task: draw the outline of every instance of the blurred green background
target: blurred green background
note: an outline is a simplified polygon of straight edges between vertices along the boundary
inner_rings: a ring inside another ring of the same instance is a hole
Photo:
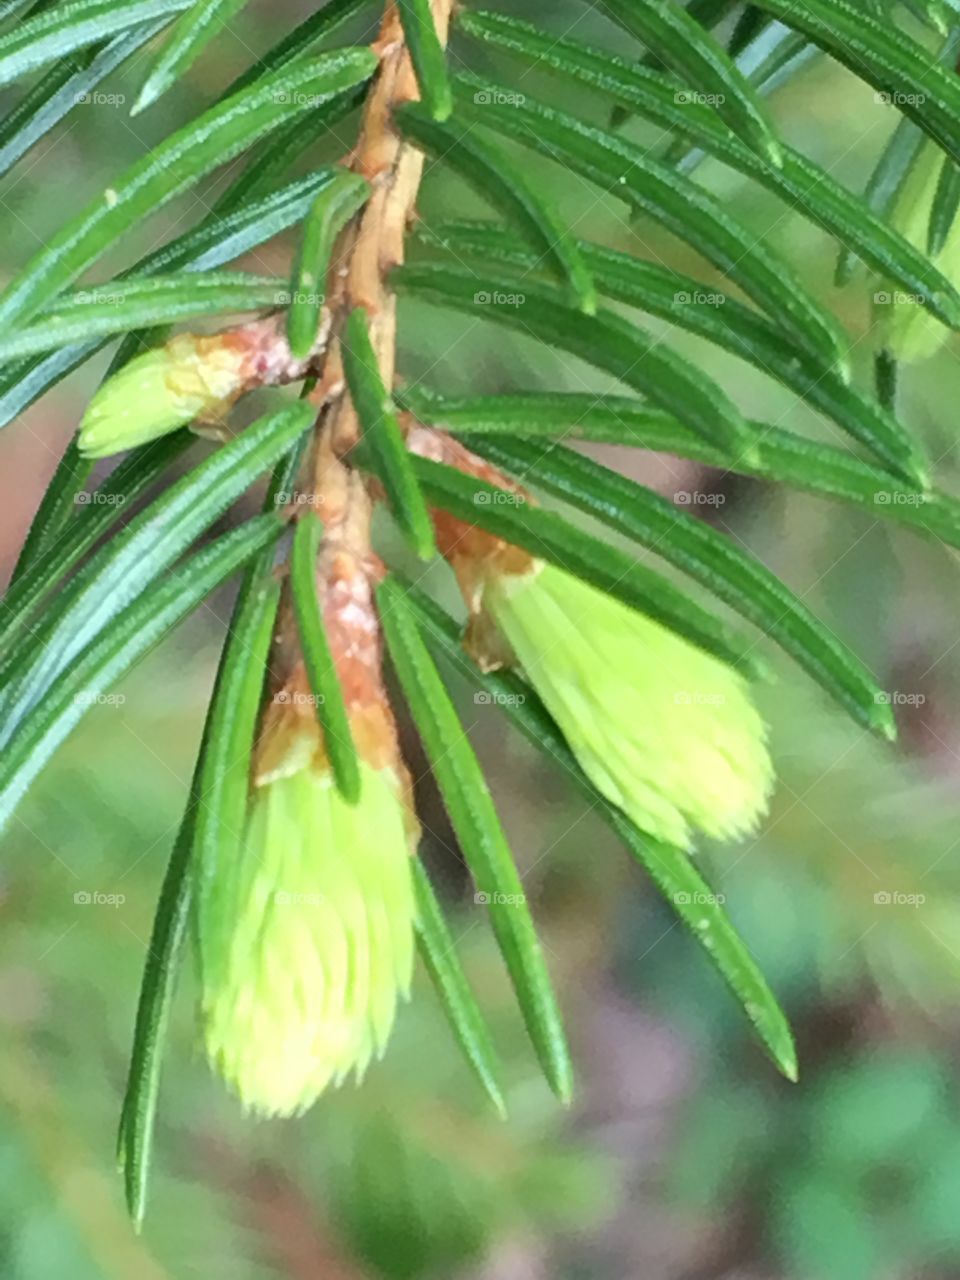
[[[763,835],[739,847],[703,850],[703,864],[798,1030],[801,1084],[780,1081],[696,946],[605,828],[465,685],[454,684],[520,862],[570,1029],[580,1088],[571,1112],[560,1111],[539,1077],[499,962],[415,742],[408,743],[425,825],[423,852],[446,890],[465,962],[491,1020],[508,1075],[509,1120],[493,1117],[458,1054],[428,982],[420,976],[387,1055],[358,1090],[343,1088],[297,1122],[253,1122],[210,1076],[198,1050],[189,972],[182,981],[162,1095],[152,1206],[141,1238],[126,1223],[112,1152],[139,981],[155,898],[186,790],[231,594],[219,595],[88,717],[31,794],[4,840],[0,894],[0,1269],[3,1280],[587,1280],[949,1280],[960,1275],[960,1125],[954,1067],[960,1029],[960,766],[957,575],[953,554],[835,505],[706,472],[688,463],[607,448],[603,459],[669,495],[695,490],[711,496],[697,510],[761,557],[870,662],[895,699],[902,739],[895,749],[866,740],[787,665],[759,696],[769,719],[781,784]],[[4,228],[0,270],[8,279],[63,218],[169,130],[194,114],[310,7],[262,0],[249,7],[174,95],[132,122],[128,114],[149,49],[103,87],[126,101],[82,104],[0,183]],[[443,390],[608,389],[602,379],[472,319],[442,317],[412,306],[403,310],[401,372]],[[771,100],[784,135],[857,190],[897,120],[865,86],[821,57]],[[96,360],[63,383],[0,438],[0,556],[7,572],[47,479],[105,365]],[[768,242],[789,256],[847,327],[860,379],[869,378],[872,283],[861,273],[842,293],[831,289],[835,247],[769,196],[712,162],[698,172]],[[630,222],[619,203],[544,165],[543,179],[580,233],[675,265],[716,286],[712,271],[646,221]],[[957,343],[905,378],[901,414],[924,436],[944,488],[956,487]],[[831,430],[778,386],[692,339],[683,344],[750,414],[817,435]],[[238,165],[146,224],[110,265],[118,268],[203,215]],[[618,49],[623,39],[588,7],[566,1],[509,5],[552,28]],[[428,172],[420,208],[425,221],[485,210],[454,181]],[[524,90],[604,120],[602,104],[532,73]],[[262,247],[242,265],[263,274],[286,272],[290,238]],[[453,54],[514,85],[518,69],[457,43]],[[347,120],[311,154],[314,162],[347,154],[355,121]],[[661,152],[667,141],[631,122],[625,131]],[[453,600],[445,570],[436,571],[435,590]],[[371,32],[364,19],[338,42]],[[4,92],[7,109],[25,89]]]

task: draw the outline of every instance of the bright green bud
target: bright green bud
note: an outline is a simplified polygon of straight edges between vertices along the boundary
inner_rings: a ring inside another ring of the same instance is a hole
[[[694,828],[716,838],[733,838],[751,831],[766,811],[773,780],[764,724],[751,701],[744,681],[733,669],[625,605],[554,566],[538,564],[528,574],[496,573],[487,578],[482,601],[564,734],[585,773],[604,796],[622,809],[642,830],[682,847],[689,847]]]
[[[880,328],[884,346],[902,363],[917,363],[936,355],[952,332],[926,309],[921,296],[908,293],[899,285],[888,281],[874,293],[874,317]],[[935,143],[926,141],[898,195],[891,222],[914,247],[926,254],[931,212],[943,164],[943,153]],[[955,219],[942,247],[933,259],[934,264],[950,283],[960,284],[960,217]]]
[[[101,385],[87,408],[79,429],[79,448],[83,455],[91,458],[108,456],[158,438],[201,417],[215,416],[242,390],[251,355],[247,346],[232,340],[230,335],[203,337],[185,334],[130,361]]]
[[[247,1107],[266,1115],[290,1116],[309,1107],[329,1084],[339,1084],[350,1071],[361,1077],[372,1056],[382,1054],[391,1030],[399,997],[408,995],[412,975],[414,902],[405,804],[394,770],[362,764],[362,793],[356,806],[343,801],[328,770],[291,754],[290,767],[255,788],[247,828],[235,865],[211,891],[215,896],[200,926],[205,1041],[210,1061]]]

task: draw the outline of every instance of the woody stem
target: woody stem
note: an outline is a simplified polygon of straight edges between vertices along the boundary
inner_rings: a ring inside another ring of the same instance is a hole
[[[424,154],[398,136],[392,124],[393,107],[420,97],[395,2],[389,0],[374,47],[380,57],[380,67],[364,108],[361,132],[349,166],[372,184],[372,195],[365,207],[339,238],[327,277],[327,293],[333,325],[322,376],[312,399],[322,407],[318,427],[341,458],[357,442],[359,427],[353,405],[345,389],[340,345],[343,325],[352,308],[362,306],[367,312],[371,338],[385,387],[391,387],[394,379],[396,334],[396,300],[386,278],[393,267],[403,262],[405,234],[413,215],[424,164]],[[430,0],[440,41],[446,41],[453,0]],[[317,450],[317,462],[322,465],[323,450]]]
[[[369,561],[371,504],[351,478],[347,455],[359,437],[359,423],[345,384],[341,352],[342,330],[352,309],[360,305],[366,309],[371,339],[385,386],[393,385],[395,359],[396,301],[387,279],[390,270],[403,261],[405,232],[412,217],[425,159],[420,151],[399,137],[392,124],[393,107],[420,97],[395,1],[388,0],[374,49],[381,62],[365,104],[358,140],[348,166],[371,184],[371,198],[338,238],[327,273],[326,294],[330,330],[320,375],[309,399],[319,408],[314,443],[304,465],[300,490],[315,497],[328,531],[336,529],[339,542],[360,562]],[[277,685],[283,685],[300,660],[297,631],[288,591],[278,618],[274,652]],[[453,0],[430,0],[440,41],[446,41]],[[318,583],[323,598],[325,583]]]

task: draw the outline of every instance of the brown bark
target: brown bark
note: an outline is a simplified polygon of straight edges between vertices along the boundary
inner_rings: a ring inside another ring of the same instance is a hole
[[[371,338],[385,386],[392,387],[395,363],[396,302],[386,277],[403,260],[404,238],[413,213],[424,162],[423,154],[398,136],[391,121],[393,106],[420,96],[395,3],[388,3],[374,48],[381,63],[365,106],[360,134],[348,166],[372,184],[371,198],[338,238],[327,274],[325,320],[329,337],[318,382],[311,398],[319,410],[315,442],[298,503],[300,517],[312,509],[324,520],[325,534],[317,567],[318,584],[331,650],[342,685],[359,753],[376,768],[392,765],[406,784],[392,715],[381,675],[381,640],[373,600],[373,585],[383,570],[370,545],[371,489],[344,460],[360,434],[355,411],[345,386],[340,348],[342,328],[352,309],[361,305],[367,312]],[[255,775],[262,778],[275,770],[285,742],[290,742],[308,717],[315,722],[291,604],[286,598],[278,623],[272,668],[271,699],[265,710]],[[446,40],[452,0],[432,0],[433,17],[442,42]]]
[[[391,121],[394,106],[420,98],[395,3],[387,6],[375,48],[380,57],[380,67],[365,109],[360,135],[350,162],[351,169],[368,180],[373,188],[369,202],[340,238],[327,279],[328,306],[334,319],[334,333],[314,399],[322,407],[321,428],[341,455],[349,451],[359,435],[356,413],[345,391],[338,333],[351,309],[362,306],[368,314],[371,338],[385,386],[392,387],[395,373],[396,299],[386,279],[391,269],[404,261],[404,237],[412,219],[424,163],[422,152],[400,138]],[[453,0],[430,0],[438,36],[445,44]]]

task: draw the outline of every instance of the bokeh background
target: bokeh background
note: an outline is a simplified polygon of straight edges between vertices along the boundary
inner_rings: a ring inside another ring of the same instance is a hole
[[[798,1035],[802,1074],[796,1087],[781,1081],[756,1046],[742,1015],[647,879],[557,774],[451,677],[523,871],[570,1031],[580,1084],[573,1108],[561,1111],[539,1076],[493,944],[415,741],[406,729],[425,824],[423,850],[448,899],[464,960],[488,1013],[505,1063],[509,1120],[491,1115],[421,974],[384,1062],[295,1122],[253,1122],[210,1076],[198,1050],[190,971],[182,978],[162,1094],[151,1210],[140,1238],[126,1222],[112,1150],[140,976],[155,900],[184,799],[231,595],[219,594],[82,722],[5,834],[0,872],[0,1275],[11,1280],[693,1280],[949,1280],[960,1275],[960,1133],[955,1066],[960,1038],[960,706],[957,573],[954,553],[842,507],[650,455],[606,449],[603,458],[668,495],[703,494],[694,510],[752,549],[871,663],[895,700],[902,740],[896,748],[870,741],[773,654],[777,682],[760,691],[781,778],[772,815],[758,839],[701,854],[704,867],[789,1013]],[[0,182],[0,275],[8,279],[52,230],[158,139],[194,114],[310,7],[263,0],[248,7],[175,92],[141,117],[128,117],[149,49],[103,86],[118,100],[82,104]],[[442,390],[610,389],[584,366],[553,359],[484,321],[403,309],[401,371]],[[771,98],[783,134],[857,190],[897,121],[868,88],[822,57]],[[104,356],[65,381],[0,436],[0,563],[8,573],[45,483],[105,365]],[[847,327],[860,380],[870,378],[873,283],[862,273],[841,292],[830,284],[836,247],[774,199],[714,163],[698,174],[737,214],[791,260]],[[580,233],[675,265],[721,288],[703,261],[578,180],[527,157]],[[901,414],[926,440],[943,487],[956,488],[957,342],[903,380]],[[751,415],[832,439],[830,428],[759,373],[690,338],[681,343]],[[243,161],[148,222],[98,270],[98,279],[203,217]],[[587,5],[523,2],[508,9],[622,52],[623,38]],[[429,172],[420,207],[425,222],[488,211],[455,181]],[[604,121],[604,106],[569,87],[528,72],[521,88]],[[454,55],[517,88],[522,69],[457,43]],[[283,276],[293,241],[269,243],[241,265]],[[346,154],[354,121],[347,119],[298,168]],[[668,141],[630,122],[624,131],[661,153]],[[337,39],[367,38],[378,5]],[[441,568],[430,585],[452,603],[451,583]],[[8,109],[26,90],[4,92]]]

